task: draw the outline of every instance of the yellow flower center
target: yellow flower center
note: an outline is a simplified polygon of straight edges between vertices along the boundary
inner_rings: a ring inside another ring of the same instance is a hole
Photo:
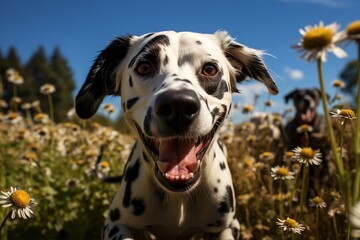
[[[338,80],[334,80],[333,82],[333,86],[336,87],[344,87],[345,83],[342,81]]]
[[[354,118],[355,116],[355,114],[353,110],[349,109],[341,109],[340,113],[339,114],[339,115],[350,118]]]
[[[274,155],[270,152],[264,152],[260,155],[264,158],[270,158]]]
[[[297,221],[293,219],[289,218],[287,218],[284,223],[284,225],[285,225],[290,228],[296,228],[298,225]]]
[[[295,153],[291,151],[287,151],[285,154],[286,158],[288,159],[292,158],[295,154]]]
[[[322,27],[316,27],[311,29],[304,35],[303,40],[303,45],[305,49],[311,49],[322,48],[330,44],[334,35],[334,33],[331,29]]]
[[[244,161],[246,166],[248,167],[252,167],[254,164],[254,160],[251,158],[246,158],[248,159],[244,159],[246,160]]]
[[[107,161],[103,161],[102,163],[101,161],[100,167],[104,169],[104,168],[108,168],[109,167],[109,163]]]
[[[35,117],[37,120],[41,120],[45,119],[46,115],[47,114],[41,113],[39,113],[35,115]]]
[[[302,132],[308,132],[310,128],[311,127],[307,124],[303,124],[299,126],[299,131]]]
[[[270,101],[266,101],[265,104],[267,106],[272,106],[272,102]]]
[[[277,175],[280,176],[284,176],[282,177],[288,176],[289,173],[287,168],[285,167],[279,167],[276,172]]]
[[[14,119],[18,118],[18,114],[16,113],[10,113],[9,112],[8,117],[10,120],[14,120]]]
[[[253,106],[251,105],[246,105],[243,107],[243,111],[245,112],[249,112],[253,110]]]
[[[35,160],[37,159],[37,154],[33,152],[29,152],[25,154],[24,158],[30,160],[34,161]]]
[[[30,197],[28,193],[26,191],[22,190],[17,190],[11,194],[10,199],[13,204],[17,207],[21,208],[25,208],[29,205],[30,201]]]
[[[360,20],[356,20],[358,21],[355,21],[349,24],[347,27],[346,31],[348,35],[353,35],[360,34]]]
[[[314,197],[312,200],[312,202],[316,204],[320,204],[323,203],[323,199],[322,198],[317,196],[318,197]]]
[[[304,158],[309,159],[313,158],[315,156],[315,152],[311,149],[313,148],[308,147],[304,147],[304,149],[303,147],[300,153],[300,156]]]

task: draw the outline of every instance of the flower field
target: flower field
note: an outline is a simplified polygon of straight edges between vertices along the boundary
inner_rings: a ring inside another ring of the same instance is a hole
[[[321,140],[326,143],[326,151],[322,152],[310,144],[314,126],[303,124],[297,130],[305,139],[302,145],[288,149],[284,129],[290,117],[288,112],[280,113],[273,113],[271,101],[265,102],[267,115],[258,115],[253,112],[254,105],[234,106],[233,111],[241,111],[248,117],[246,121],[235,125],[231,122],[224,124],[219,134],[227,146],[229,155],[228,160],[232,172],[236,195],[237,215],[241,225],[241,239],[354,239],[360,236],[360,121],[356,115],[360,110],[360,100],[358,96],[356,110],[349,107],[333,107],[341,105],[338,99],[328,103],[324,87],[323,64],[326,69],[327,52],[331,52],[341,58],[347,56],[339,43],[357,44],[360,50],[360,21],[354,21],[345,30],[340,32],[336,24],[308,26],[301,30],[302,39],[295,47],[306,61],[317,63],[318,70],[323,111],[326,124]],[[52,96],[57,93],[55,87],[50,84],[44,84],[39,90],[47,99],[50,107],[48,113],[43,111],[38,101],[23,103],[17,93],[17,88],[25,81],[15,68],[6,72],[7,80],[12,84],[13,90],[11,101],[0,100],[0,206],[0,239],[99,239],[102,227],[108,212],[108,208],[119,185],[106,183],[102,181],[105,176],[120,176],[134,142],[134,135],[121,133],[112,126],[106,126],[91,120],[86,121],[78,118],[71,108],[68,113],[68,121],[58,122],[54,121],[55,110]],[[110,114],[115,110],[111,104],[104,104],[102,108]],[[329,170],[326,175],[316,174],[326,163]],[[333,88],[340,89],[345,83],[341,81],[333,82]],[[357,77],[359,86],[360,74],[358,69]]]

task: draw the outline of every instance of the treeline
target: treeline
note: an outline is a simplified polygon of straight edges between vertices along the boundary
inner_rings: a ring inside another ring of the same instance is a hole
[[[10,103],[14,96],[19,97],[18,101],[21,100],[20,106],[24,103],[32,103],[35,101],[40,101],[40,105],[42,110],[47,113],[50,113],[48,97],[40,92],[40,87],[46,84],[52,84],[56,89],[52,96],[54,108],[54,118],[56,122],[66,120],[68,111],[73,107],[73,101],[74,101],[72,93],[75,88],[75,85],[72,71],[66,59],[61,53],[60,48],[55,48],[52,53],[48,56],[44,48],[40,46],[24,64],[22,62],[15,48],[11,47],[6,54],[0,51],[0,98]],[[24,80],[23,83],[16,86],[16,92],[14,92],[14,84],[8,81],[6,73],[10,69],[14,69],[21,75]]]

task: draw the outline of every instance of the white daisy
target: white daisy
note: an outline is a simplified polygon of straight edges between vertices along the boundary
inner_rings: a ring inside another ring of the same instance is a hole
[[[336,118],[340,118],[345,119],[352,120],[356,119],[356,116],[354,111],[350,109],[337,109],[336,113],[334,112],[330,112],[331,116],[331,117]]]
[[[300,233],[305,230],[305,227],[301,224],[299,223],[295,220],[291,218],[288,218],[284,220],[278,218],[276,223],[279,227],[280,228],[284,230],[282,231],[288,231],[293,232],[298,234],[302,234]]]
[[[307,147],[301,148],[302,147],[298,147],[293,150],[293,151],[295,154],[293,157],[293,159],[297,160],[298,162],[303,163],[307,165],[320,165],[322,161],[320,158],[322,157],[322,154],[321,154],[319,149],[318,149],[314,151],[311,147]]]
[[[55,86],[51,84],[45,84],[41,86],[40,89],[40,93],[45,94],[43,95],[47,95],[55,92],[56,90]]]
[[[12,209],[11,218],[13,219],[17,216],[24,219],[31,218],[31,215],[33,215],[33,210],[32,212],[31,208],[35,203],[34,199],[30,197],[30,196],[26,191],[16,188],[10,187],[10,191],[5,192],[1,191],[2,195],[0,195],[0,205],[5,208],[7,207],[11,207]]]
[[[309,206],[312,207],[324,208],[326,207],[326,203],[325,202],[321,197],[317,196],[309,200]]]
[[[329,25],[324,26],[324,23],[322,21],[317,25],[311,26],[307,25],[304,29],[299,29],[300,33],[303,37],[298,44],[293,47],[297,48],[300,53],[302,53],[301,57],[308,61],[315,60],[320,60],[325,62],[327,58],[327,51],[332,52],[339,58],[343,58],[347,56],[346,52],[336,45],[341,39],[342,33],[338,33],[339,27],[338,23],[333,23]]]
[[[357,21],[354,21],[349,24],[348,25],[346,29],[342,32],[341,36],[341,40],[353,40],[358,42],[359,44],[360,42],[360,20],[355,20]]]
[[[286,166],[277,166],[272,168],[271,169],[271,177],[273,177],[275,181],[276,180],[280,179],[282,180],[289,179],[293,179],[295,174],[294,172],[290,171],[289,170]]]

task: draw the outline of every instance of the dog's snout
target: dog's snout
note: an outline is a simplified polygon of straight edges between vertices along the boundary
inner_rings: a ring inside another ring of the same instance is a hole
[[[170,91],[167,91],[159,95],[156,100],[155,105],[155,112],[160,119],[167,125],[171,127],[179,128],[180,129],[189,125],[196,118],[199,113],[200,109],[200,102],[195,92],[190,90],[174,90]]]

